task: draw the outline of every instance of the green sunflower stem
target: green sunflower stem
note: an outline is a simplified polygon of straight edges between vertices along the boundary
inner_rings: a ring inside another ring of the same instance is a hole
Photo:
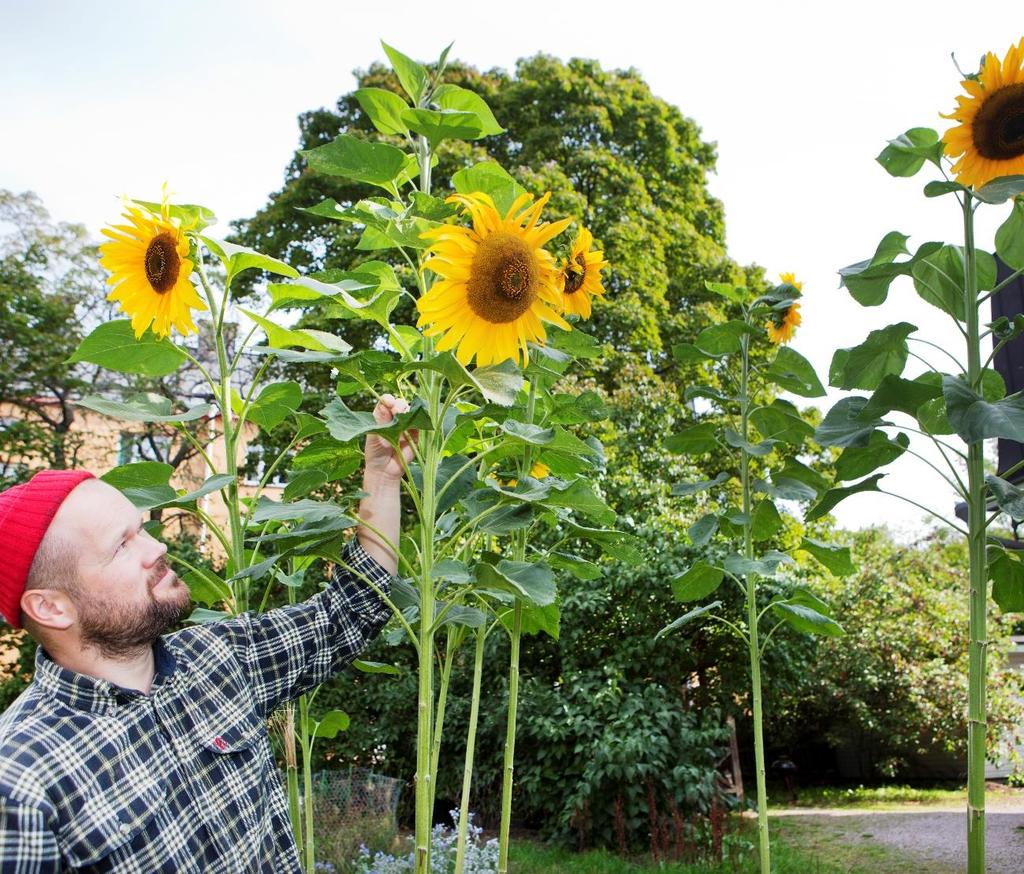
[[[507,874],[511,817],[519,682],[519,662],[522,631],[523,603],[518,597],[515,601],[510,646],[509,683],[509,697],[504,758],[502,802],[499,835],[499,874]],[[535,415],[537,387],[535,378],[530,380],[525,418],[527,423],[533,424]],[[512,558],[517,561],[524,561],[526,556],[526,531],[516,531]],[[527,443],[523,458],[520,479],[526,476],[532,468],[532,447]]]
[[[431,781],[433,737],[434,682],[433,675],[435,594],[433,580],[435,519],[437,503],[437,475],[442,453],[442,429],[436,428],[422,434],[422,491],[420,497],[420,589],[418,649],[417,754],[415,790],[415,874],[431,874],[430,862],[433,792]],[[419,392],[433,422],[437,422],[440,408],[440,380],[436,374],[426,371],[422,376]],[[430,148],[425,138],[420,137],[418,143],[420,191],[430,194]],[[429,360],[435,353],[433,341],[429,338],[423,338],[423,359]],[[424,276],[419,271],[417,281],[424,287]]]
[[[968,444],[967,474],[968,478],[968,535],[970,584],[969,603],[969,631],[968,782],[968,874],[985,874],[985,800],[987,641],[986,623],[987,595],[986,519],[983,442],[979,440]],[[965,307],[968,360],[967,377],[972,389],[980,391],[982,371],[980,345],[979,305],[977,283],[977,259],[974,237],[972,199],[970,192],[964,194],[963,209],[965,241]]]
[[[759,639],[756,575],[747,574],[745,580],[748,621],[747,643],[749,647],[754,734],[759,856],[762,874],[771,874],[770,843],[768,820],[761,678],[761,659]],[[750,455],[746,449],[741,449],[741,481],[743,497],[744,532],[744,555],[749,561],[754,558],[753,548],[750,468]],[[749,336],[745,334],[741,339],[741,435],[745,446],[749,444],[749,377],[750,373],[749,352]]]
[[[196,258],[196,267],[216,328],[214,333],[218,364],[218,384],[215,388],[221,415],[222,438],[225,454],[225,470],[232,478],[226,489],[225,502],[229,522],[230,546],[227,556],[231,573],[238,573],[244,566],[244,533],[240,513],[238,492],[237,435],[232,418],[232,371],[229,365],[223,334],[223,311],[218,311],[216,296],[206,274],[201,258]],[[234,586],[234,602],[239,613],[248,609],[248,582],[239,579]],[[227,289],[225,289],[224,306],[227,301]]]
[[[476,630],[476,640],[470,714],[465,757],[458,829],[458,834],[454,874],[463,874],[468,834],[469,807],[479,710],[485,644],[487,633],[485,624]]]
[[[523,606],[521,600],[516,599],[514,610],[510,652],[509,689],[509,698],[504,760],[502,803],[499,836],[499,874],[507,874],[511,816],[516,728],[518,698],[520,645],[522,629],[522,614]]]

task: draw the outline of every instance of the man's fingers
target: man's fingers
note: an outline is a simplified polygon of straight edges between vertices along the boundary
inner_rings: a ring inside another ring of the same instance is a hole
[[[382,394],[379,400],[373,411],[375,421],[379,424],[386,424],[392,421],[395,416],[408,411],[410,407],[407,401],[400,398],[396,398],[390,394]]]

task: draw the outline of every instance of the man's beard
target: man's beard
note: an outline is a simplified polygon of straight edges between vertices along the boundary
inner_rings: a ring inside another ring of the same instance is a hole
[[[160,600],[153,597],[153,589],[168,571],[168,563],[161,557],[147,581],[148,601],[145,605],[126,608],[110,603],[84,599],[78,604],[80,636],[83,645],[95,648],[106,658],[124,660],[151,646],[157,638],[178,623],[192,602],[187,588],[183,586],[181,596],[173,600]]]

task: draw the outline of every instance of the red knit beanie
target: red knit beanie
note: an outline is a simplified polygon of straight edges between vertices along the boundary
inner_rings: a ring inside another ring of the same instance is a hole
[[[45,470],[38,473],[27,482],[8,489],[0,494],[0,613],[12,627],[21,628],[21,615],[20,600],[25,588],[28,574],[40,543],[59,507],[74,488],[94,474],[81,470]]]

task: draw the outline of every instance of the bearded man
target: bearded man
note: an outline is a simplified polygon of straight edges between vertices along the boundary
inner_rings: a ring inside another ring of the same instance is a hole
[[[38,644],[33,682],[0,717],[0,873],[35,874],[75,871],[186,874],[301,872],[284,793],[267,734],[267,719],[276,708],[341,671],[377,635],[391,614],[382,601],[397,568],[402,461],[390,443],[375,434],[366,440],[361,523],[325,590],[303,603],[258,614],[244,614],[166,634],[190,609],[190,592],[168,567],[165,546],[146,533],[140,513],[120,492],[83,471],[45,471],[0,494],[0,611],[11,625],[25,628]],[[380,425],[409,408],[405,402],[385,394],[373,412]],[[398,444],[408,464],[416,432],[408,432]]]

